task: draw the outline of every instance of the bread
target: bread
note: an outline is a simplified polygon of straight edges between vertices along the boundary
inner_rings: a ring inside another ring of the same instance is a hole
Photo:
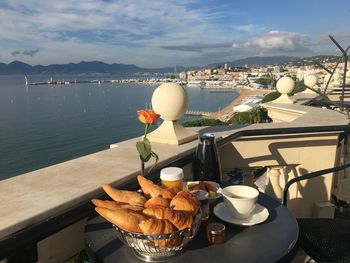
[[[102,187],[107,194],[115,201],[123,203],[125,203],[138,206],[142,206],[146,202],[146,198],[141,194],[133,191],[119,190],[114,188],[107,184],[103,184]]]
[[[140,222],[147,219],[148,218],[144,215],[140,213],[135,212],[125,208],[121,208],[113,210],[108,210],[110,209],[100,207],[96,207],[95,210],[98,213],[103,217],[112,223],[116,225],[124,230],[131,232],[135,232],[140,233],[142,232],[139,226]]]
[[[187,211],[194,215],[196,214],[200,206],[200,201],[194,196],[189,192],[183,191],[181,191],[177,193],[177,195],[171,200],[170,204],[170,208],[175,209],[173,210]]]
[[[186,228],[190,228],[192,226],[193,220],[193,216],[189,213],[184,211],[180,211],[174,210],[167,208],[155,207],[151,207],[153,208],[147,208],[143,210],[143,214],[150,217],[157,219],[165,219],[171,222],[178,230],[182,230]]]
[[[155,184],[151,181],[142,176],[138,175],[140,176],[137,176],[138,181],[144,194],[149,196],[152,198],[154,198],[160,196],[160,193],[162,189],[160,186]]]
[[[107,208],[107,209],[111,210],[115,210],[121,208],[116,201],[107,200],[93,199],[90,201],[97,207]]]
[[[178,192],[180,192],[182,189],[179,187],[174,187],[170,188],[166,188],[161,190],[160,194],[163,198],[170,199],[170,200],[174,198]]]
[[[161,197],[154,197],[156,198],[152,198],[146,201],[144,205],[145,208],[154,207],[169,207],[170,203],[169,200],[166,199]]]
[[[176,229],[168,220],[156,219],[147,219],[149,220],[144,220],[140,222],[139,226],[143,233],[149,235],[164,234],[168,234],[172,233],[176,231]],[[159,246],[160,247],[171,247],[179,245],[181,243],[181,239],[179,238],[169,238],[171,239],[154,240],[155,245]]]
[[[128,232],[141,233],[148,235],[170,234],[183,229],[192,227],[194,216],[198,211],[200,204],[199,200],[189,192],[182,191],[180,188],[168,188],[164,189],[142,176],[138,176],[137,179],[143,191],[143,195],[137,192],[116,189],[107,184],[103,184],[102,187],[104,190],[114,201],[108,200],[93,199],[92,202],[96,206],[95,210],[103,217],[120,228]],[[164,248],[177,246],[181,244],[182,237],[174,237],[172,234],[171,238],[156,240],[149,239],[156,246]]]
[[[125,208],[136,212],[141,212],[144,208],[143,206],[139,206],[128,204],[120,204],[121,208]]]
[[[143,206],[139,206],[122,203],[119,203],[115,201],[107,200],[93,199],[91,200],[94,205],[98,207],[106,208],[110,210],[115,210],[121,208],[126,208],[135,211],[141,211],[145,208]]]

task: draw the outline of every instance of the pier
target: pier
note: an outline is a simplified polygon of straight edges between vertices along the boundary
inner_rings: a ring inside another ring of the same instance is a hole
[[[59,85],[80,84],[84,84],[89,83],[93,84],[112,83],[141,83],[148,84],[152,85],[157,84],[169,82],[178,82],[177,80],[175,79],[140,79],[136,78],[124,79],[96,79],[76,80],[78,79],[70,80],[54,80],[51,78],[47,81],[29,82],[26,76],[25,77],[25,84],[26,86],[33,85]],[[182,85],[186,83],[180,82],[181,86]]]
[[[197,111],[190,110],[188,110],[185,114],[185,115],[190,116],[208,116],[214,113],[214,112]]]
[[[49,81],[32,82],[28,82],[27,78],[25,78],[25,85],[66,85],[70,84],[89,83],[94,83],[96,84],[107,83],[120,82],[117,80],[54,80],[50,79]]]

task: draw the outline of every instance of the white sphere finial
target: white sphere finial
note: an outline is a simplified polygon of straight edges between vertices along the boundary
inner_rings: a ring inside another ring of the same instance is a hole
[[[172,121],[179,120],[186,112],[188,108],[188,97],[186,92],[182,86],[176,83],[164,83],[157,87],[152,96],[152,106],[155,112],[161,115],[161,118],[168,121]]]
[[[288,94],[292,92],[294,88],[295,84],[294,80],[292,78],[288,77],[281,77],[277,82],[276,87],[279,93],[280,91],[281,95],[282,96],[271,102],[275,103],[279,103],[290,104],[294,103],[294,99],[293,101]]]
[[[177,144],[177,145],[185,143],[195,139],[199,136],[197,133],[189,129],[184,128],[178,121],[186,112],[188,108],[188,96],[186,91],[181,85],[174,83],[164,83],[154,90],[152,97],[152,105],[153,109],[156,113],[160,114],[162,119],[164,119],[163,123],[155,130],[148,134],[148,139],[153,142],[172,144]]]
[[[288,77],[281,77],[277,82],[276,87],[278,91],[282,94],[288,94],[293,91],[295,84],[294,80],[292,78]]]
[[[313,87],[317,84],[317,77],[314,75],[310,75],[304,80],[304,84],[308,87],[312,88]]]

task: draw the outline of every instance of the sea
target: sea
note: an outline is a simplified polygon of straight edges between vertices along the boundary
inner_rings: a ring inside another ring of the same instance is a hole
[[[149,108],[153,91],[159,84],[152,85],[145,83],[89,83],[61,85],[25,85],[24,75],[0,75],[0,181],[8,178],[109,148],[109,145],[115,143],[142,135],[144,127],[137,119],[137,110]],[[189,97],[189,110],[208,111],[216,111],[227,104],[240,94],[236,92],[228,93],[213,93],[208,90],[195,87],[185,87]],[[127,79],[129,76],[109,75],[33,75],[28,77],[29,82],[48,81],[51,77],[55,80],[82,80]]]

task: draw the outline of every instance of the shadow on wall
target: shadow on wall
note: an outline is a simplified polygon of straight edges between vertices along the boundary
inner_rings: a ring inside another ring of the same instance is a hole
[[[244,139],[240,141],[245,143],[246,147],[254,147],[250,153],[251,157],[245,157],[237,150],[233,144],[227,144],[219,148],[219,155],[221,160],[221,164],[225,169],[244,168],[249,167],[272,166],[272,165],[279,166],[300,165],[300,150],[306,151],[308,148],[328,146],[333,146],[337,144],[337,140],[326,139],[324,140],[311,140],[312,135],[303,135],[301,136],[293,136],[293,139],[304,139],[301,141],[290,141],[290,136],[279,136],[275,139],[271,137],[265,138]],[[273,142],[263,145],[266,140],[272,141],[273,140],[289,140],[289,141]],[[266,154],[259,154],[259,148],[260,152],[264,152]],[[244,151],[249,153],[249,149]],[[289,160],[286,160],[287,156]]]
[[[315,138],[315,135],[293,135],[293,137],[287,136],[270,137],[266,138],[243,138],[235,144],[227,144],[219,149],[219,154],[223,172],[231,171],[235,168],[249,168],[247,167],[257,168],[263,166],[286,166],[284,175],[283,172],[281,180],[286,182],[292,178],[311,172],[335,166],[336,156],[330,156],[329,150],[336,149],[338,143],[338,139],[330,139],[326,134],[324,139]],[[310,217],[314,202],[321,202],[329,200],[329,180],[325,176],[315,178],[297,183],[290,188],[288,195],[292,197],[287,206],[300,217]],[[316,170],[308,170],[304,167],[310,169],[314,168]],[[272,186],[268,184],[267,188]]]
[[[313,203],[309,202],[306,202],[306,200],[318,200],[318,202],[324,202],[329,201],[329,196],[327,192],[327,189],[325,181],[325,176],[329,176],[327,175],[322,176],[303,181],[297,182],[295,186],[290,188],[289,192],[288,203],[288,208],[293,211],[298,211],[302,215],[308,214],[312,211],[313,207]],[[295,167],[291,170],[295,177],[309,173],[311,172],[301,167],[297,168]],[[294,196],[294,198],[289,199],[290,196]]]

